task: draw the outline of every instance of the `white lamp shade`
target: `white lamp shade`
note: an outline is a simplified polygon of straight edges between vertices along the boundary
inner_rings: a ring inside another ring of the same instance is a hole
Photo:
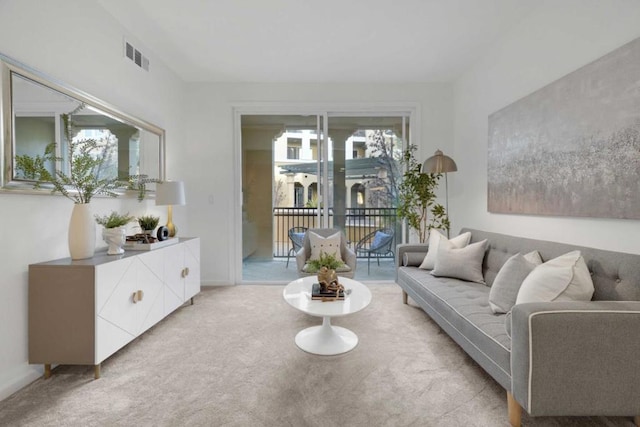
[[[163,181],[165,182],[158,183],[156,187],[156,196],[155,205],[186,205],[185,197],[184,184],[182,181]]]

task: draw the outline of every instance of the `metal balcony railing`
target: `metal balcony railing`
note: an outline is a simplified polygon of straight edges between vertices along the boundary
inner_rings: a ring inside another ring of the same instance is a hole
[[[347,208],[345,217],[344,225],[334,224],[333,210],[329,210],[329,226],[343,229],[352,250],[360,240],[375,230],[386,228],[392,228],[396,231],[395,236],[399,235],[399,222],[397,216],[396,208]],[[318,208],[282,208],[273,208],[274,232],[274,257],[286,257],[292,247],[288,234],[288,230],[294,227],[316,228],[320,226],[318,220]],[[394,242],[392,247],[396,247]]]

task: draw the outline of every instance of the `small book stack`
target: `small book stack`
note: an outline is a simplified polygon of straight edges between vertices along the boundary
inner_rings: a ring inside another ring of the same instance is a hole
[[[333,291],[321,292],[321,288],[319,283],[314,283],[312,286],[312,290],[311,299],[314,300],[330,301],[337,300],[345,300],[345,295],[344,290],[340,290],[339,294]]]

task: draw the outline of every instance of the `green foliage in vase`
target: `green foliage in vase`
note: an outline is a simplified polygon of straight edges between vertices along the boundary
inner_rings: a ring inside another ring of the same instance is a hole
[[[435,191],[442,174],[430,174],[421,172],[421,164],[415,158],[414,152],[418,148],[414,145],[410,145],[403,153],[402,161],[406,168],[399,186],[398,201],[398,216],[407,221],[408,226],[416,231],[420,242],[424,244],[430,229],[449,230],[450,222],[445,208],[440,204],[435,204],[436,196]],[[431,212],[431,219],[428,218]]]
[[[130,189],[138,191],[138,199],[143,200],[146,192],[146,183],[156,181],[137,176],[131,176],[128,181],[123,181],[116,178],[100,178],[100,169],[107,163],[112,153],[108,148],[101,147],[95,139],[73,139],[74,133],[73,129],[72,114],[84,108],[85,104],[81,105],[70,113],[61,115],[63,125],[64,135],[68,145],[67,154],[69,161],[69,171],[66,173],[58,169],[53,172],[46,166],[55,167],[56,162],[60,162],[64,159],[55,155],[56,143],[52,142],[46,146],[43,156],[15,155],[15,170],[25,179],[34,181],[34,188],[41,188],[43,183],[48,183],[52,185],[51,193],[59,193],[78,204],[89,203],[94,196],[99,195],[114,197],[119,195],[117,190]]]
[[[95,215],[95,219],[98,224],[103,226],[108,229],[111,228],[121,227],[133,221],[136,217],[131,216],[127,213],[123,215],[113,210],[109,215],[102,215],[104,216]]]
[[[150,215],[146,215],[137,218],[138,223],[142,229],[146,231],[150,231],[154,230],[157,226],[160,218],[156,216]]]
[[[308,268],[308,272],[313,273],[318,272],[322,267],[326,267],[330,269],[334,270],[345,265],[343,261],[337,258],[332,254],[321,251],[320,254],[319,259],[315,259],[307,261]]]

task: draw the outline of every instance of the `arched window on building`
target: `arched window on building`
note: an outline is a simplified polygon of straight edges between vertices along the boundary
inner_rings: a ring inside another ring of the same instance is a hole
[[[300,183],[295,181],[294,186],[294,207],[303,207],[305,206],[304,195],[304,186]]]
[[[317,189],[317,183],[315,182],[311,183],[308,187],[307,201],[310,205],[314,205],[317,201],[318,192]]]
[[[365,185],[358,183],[351,186],[351,208],[365,208]]]

